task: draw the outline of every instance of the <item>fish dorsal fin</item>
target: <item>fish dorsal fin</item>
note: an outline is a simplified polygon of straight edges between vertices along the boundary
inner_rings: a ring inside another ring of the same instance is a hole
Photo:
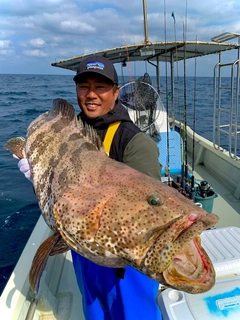
[[[103,144],[100,138],[95,129],[91,126],[87,124],[84,124],[80,118],[79,120],[78,120],[81,133],[85,139],[89,140],[88,141],[96,146],[97,150],[103,150]]]
[[[61,115],[64,121],[64,118],[69,121],[74,121],[72,120],[77,119],[76,116],[74,108],[69,102],[63,99],[58,98],[54,100],[53,101],[53,106],[48,115],[50,119],[60,114],[62,114]],[[104,147],[103,146],[102,142],[95,129],[89,125],[87,124],[83,124],[81,118],[78,122],[80,130],[81,133],[83,137],[96,146],[97,149],[100,150]]]
[[[48,118],[52,118],[57,116],[57,115],[61,114],[62,118],[64,118],[70,121],[73,121],[76,116],[74,108],[68,101],[63,99],[58,98],[54,100],[53,101],[52,109],[50,111],[48,115]]]

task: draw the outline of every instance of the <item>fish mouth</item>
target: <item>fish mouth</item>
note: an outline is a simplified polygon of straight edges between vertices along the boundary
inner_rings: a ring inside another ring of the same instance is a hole
[[[167,286],[190,293],[202,293],[211,289],[215,282],[215,272],[212,264],[207,254],[201,245],[200,234],[205,230],[215,225],[218,221],[218,217],[213,214],[208,214],[186,227],[179,232],[175,238],[169,239],[168,232],[163,236],[157,239],[155,243],[148,252],[145,258],[144,265],[154,274],[154,279]],[[163,239],[168,239],[171,241],[163,243]]]
[[[202,293],[207,291],[211,289],[215,283],[215,271],[211,262],[207,254],[201,245],[201,240],[199,235],[186,244],[179,253],[174,256],[168,268],[163,272],[163,276],[162,283],[170,287],[187,292],[193,294]]]

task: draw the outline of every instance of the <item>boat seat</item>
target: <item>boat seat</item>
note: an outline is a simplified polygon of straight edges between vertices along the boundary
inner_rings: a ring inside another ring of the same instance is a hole
[[[159,134],[160,138],[160,141],[156,142],[160,152],[159,161],[162,165],[162,170],[161,174],[163,177],[166,173],[166,169],[168,164],[168,155],[167,140],[169,137],[169,162],[170,174],[177,174],[181,172],[182,154],[181,154],[183,149],[182,146],[182,140],[179,133],[175,131],[169,131],[168,133],[166,132],[162,132]]]

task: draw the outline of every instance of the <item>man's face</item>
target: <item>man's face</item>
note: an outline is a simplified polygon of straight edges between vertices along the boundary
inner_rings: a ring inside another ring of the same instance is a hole
[[[95,118],[99,116],[104,115],[113,109],[116,100],[118,96],[119,90],[119,86],[114,91],[114,84],[106,78],[104,77],[92,74],[90,74],[85,77],[79,81],[76,86],[77,97],[80,108],[84,113],[87,116],[91,118]]]

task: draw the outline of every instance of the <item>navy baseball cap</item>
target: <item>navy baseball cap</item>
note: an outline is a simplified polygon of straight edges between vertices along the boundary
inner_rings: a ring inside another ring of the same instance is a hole
[[[96,56],[92,56],[88,57],[81,61],[78,67],[77,72],[73,79],[76,82],[81,79],[84,75],[87,75],[87,73],[95,73],[101,75],[105,77],[111,81],[116,84],[118,84],[118,78],[117,73],[113,64],[110,60],[102,56],[100,56],[94,55]]]

